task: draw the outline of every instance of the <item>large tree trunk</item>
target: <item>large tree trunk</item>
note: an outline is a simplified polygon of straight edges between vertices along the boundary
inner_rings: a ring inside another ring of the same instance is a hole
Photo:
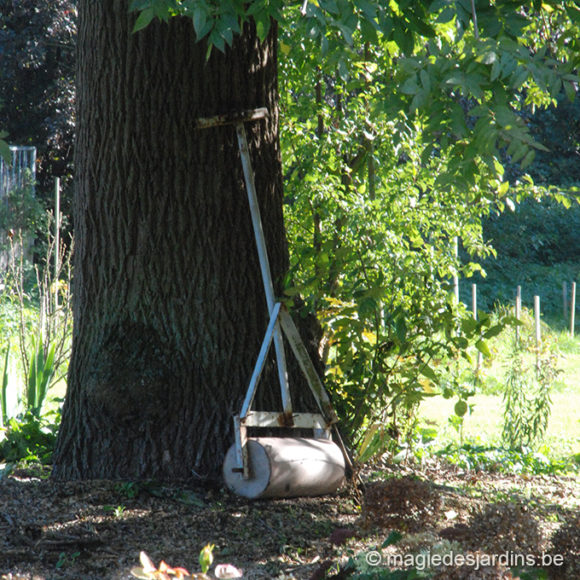
[[[55,478],[157,478],[218,477],[224,453],[232,441],[232,414],[239,410],[268,319],[234,127],[194,130],[196,118],[264,106],[270,110],[270,118],[246,126],[274,280],[279,279],[287,266],[277,128],[276,44],[275,29],[262,45],[249,25],[224,56],[215,49],[207,62],[205,43],[196,43],[191,20],[175,18],[168,24],[155,23],[135,35],[131,31],[133,19],[127,13],[128,0],[80,0],[79,5],[78,101],[77,114],[74,303],[75,327],[67,397],[54,462]],[[262,388],[277,388],[274,382]]]

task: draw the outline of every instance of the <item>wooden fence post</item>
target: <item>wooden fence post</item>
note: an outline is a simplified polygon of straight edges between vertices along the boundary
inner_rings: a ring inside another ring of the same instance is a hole
[[[453,281],[455,301],[456,304],[459,304],[459,281],[458,274],[456,269],[453,277]],[[458,256],[458,238],[456,235],[453,240],[454,248],[454,254],[457,266]]]
[[[518,285],[516,292],[515,315],[516,318],[519,322],[521,315],[521,286]],[[519,346],[519,326],[516,326],[515,332],[516,348],[520,347]]]
[[[472,308],[473,316],[474,320],[477,320],[477,286],[474,282],[472,285]],[[482,355],[480,351],[477,352],[476,370],[476,374],[478,376],[481,364],[481,359]]]
[[[572,282],[571,300],[570,311],[570,335],[573,339],[575,328],[575,317],[576,295],[576,282]]]
[[[534,298],[534,305],[535,327],[536,351],[536,367],[538,374],[540,370],[540,354],[541,338],[540,315],[540,297],[536,295]]]
[[[60,178],[56,176],[55,181],[55,216],[54,214],[55,222],[54,263],[54,294],[55,312],[59,307],[58,280],[60,273],[60,232],[61,226],[60,203]]]

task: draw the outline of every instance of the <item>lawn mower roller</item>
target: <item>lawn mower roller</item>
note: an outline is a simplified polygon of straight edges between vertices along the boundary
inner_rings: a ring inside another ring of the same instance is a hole
[[[196,128],[203,129],[224,125],[235,125],[268,310],[270,318],[240,413],[234,416],[235,441],[226,454],[223,466],[225,484],[238,495],[249,498],[274,498],[322,495],[335,492],[344,482],[346,468],[353,468],[336,427],[338,419],[291,316],[281,303],[276,301],[248,147],[244,123],[266,118],[268,114],[266,107],[238,113],[198,119]],[[252,411],[252,405],[263,368],[272,342],[274,343],[283,412]],[[283,339],[284,335],[300,366],[319,408],[319,413],[293,413]],[[312,430],[313,437],[248,437],[248,427],[275,431],[280,428]],[[332,441],[332,431],[336,442]]]

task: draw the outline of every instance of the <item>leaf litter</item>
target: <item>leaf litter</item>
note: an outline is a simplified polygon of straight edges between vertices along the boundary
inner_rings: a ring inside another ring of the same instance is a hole
[[[329,497],[247,501],[224,490],[207,490],[190,483],[170,484],[101,481],[53,482],[47,470],[36,467],[18,469],[0,480],[0,579],[7,580],[81,579],[86,580],[128,580],[143,550],[154,560],[195,571],[200,550],[209,543],[214,544],[215,564],[229,563],[243,570],[243,578],[314,580],[329,578],[387,578],[388,569],[408,569],[430,555],[431,569],[422,568],[423,577],[447,579],[519,578],[510,562],[496,556],[510,554],[520,557],[562,556],[562,564],[544,567],[548,574],[532,576],[568,580],[580,579],[580,483],[572,476],[523,476],[462,471],[441,461],[431,461],[418,468],[379,463],[358,473],[358,482]],[[380,562],[369,568],[370,554],[379,554]],[[452,562],[441,556],[452,553],[463,555]]]

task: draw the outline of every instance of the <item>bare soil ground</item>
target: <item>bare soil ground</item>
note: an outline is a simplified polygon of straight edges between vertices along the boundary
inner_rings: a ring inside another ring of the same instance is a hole
[[[380,465],[359,475],[359,481],[333,497],[246,501],[223,490],[208,491],[192,485],[160,485],[101,481],[56,483],[40,468],[20,469],[0,480],[0,579],[69,579],[88,580],[129,579],[131,568],[138,565],[141,549],[153,559],[198,572],[198,551],[209,542],[215,545],[216,562],[228,562],[242,569],[246,579],[287,578],[318,580],[326,578],[412,578],[411,574],[394,576],[390,570],[415,568],[421,575],[413,577],[444,579],[515,578],[548,578],[572,580],[580,579],[580,483],[573,477],[551,476],[524,477],[459,471],[442,463],[430,463],[418,469]],[[510,571],[514,564],[528,572]]]

